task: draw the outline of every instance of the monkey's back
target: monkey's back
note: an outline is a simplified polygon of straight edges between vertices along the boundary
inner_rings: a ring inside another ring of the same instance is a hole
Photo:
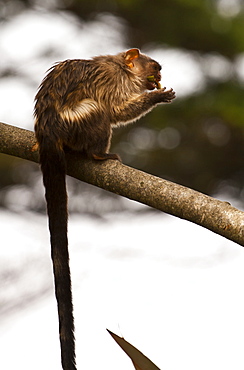
[[[41,83],[39,90],[36,96],[36,104],[35,108],[36,116],[40,114],[42,110],[47,109],[52,105],[59,111],[67,107],[71,108],[76,106],[82,99],[89,98],[93,99],[101,104],[105,107],[109,107],[114,104],[120,105],[123,101],[131,98],[132,94],[141,94],[141,81],[139,77],[135,75],[132,71],[125,66],[121,54],[114,56],[98,56],[90,60],[76,59],[59,62],[49,69],[48,73]]]

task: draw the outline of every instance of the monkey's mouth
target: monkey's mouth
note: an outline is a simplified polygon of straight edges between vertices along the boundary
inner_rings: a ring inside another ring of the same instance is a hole
[[[154,75],[150,76],[148,76],[147,79],[147,88],[148,90],[152,90],[156,88],[159,89],[161,88],[160,80],[156,79]]]

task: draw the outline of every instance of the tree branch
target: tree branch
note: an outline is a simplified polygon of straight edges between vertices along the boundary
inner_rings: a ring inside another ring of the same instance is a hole
[[[244,212],[232,207],[229,203],[220,201],[198,192],[185,187],[165,180],[127,166],[117,161],[110,160],[103,162],[96,162],[82,158],[77,154],[66,154],[67,162],[67,173],[72,176],[78,179],[102,188],[109,191],[140,202],[167,213],[192,222],[202,226],[239,244],[244,246]],[[0,123],[0,152],[36,162],[38,162],[38,150],[35,137],[33,132],[2,123]]]

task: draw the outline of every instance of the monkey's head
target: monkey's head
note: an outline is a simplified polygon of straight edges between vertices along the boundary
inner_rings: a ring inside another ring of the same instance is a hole
[[[161,79],[161,75],[160,71],[162,66],[157,62],[146,55],[140,53],[139,49],[131,49],[125,52],[125,63],[131,70],[133,72],[141,78],[144,84],[144,88],[148,90],[152,90],[162,88],[159,82]]]

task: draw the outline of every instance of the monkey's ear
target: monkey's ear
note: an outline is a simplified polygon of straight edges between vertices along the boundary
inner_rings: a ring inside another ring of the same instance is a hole
[[[133,48],[135,49],[131,49],[127,51],[126,50],[125,57],[125,61],[126,65],[130,67],[131,69],[134,66],[133,61],[132,63],[133,59],[139,58],[140,53],[139,49]]]

